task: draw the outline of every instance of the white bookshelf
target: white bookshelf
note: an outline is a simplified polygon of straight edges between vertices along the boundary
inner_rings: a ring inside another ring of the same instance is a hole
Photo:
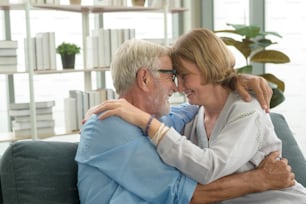
[[[168,45],[167,30],[168,26],[167,23],[168,14],[175,13],[184,12],[186,8],[169,8],[166,2],[162,8],[134,7],[106,6],[93,5],[60,5],[38,4],[30,4],[28,0],[23,4],[0,4],[0,10],[7,12],[14,10],[24,11],[25,15],[26,33],[26,38],[29,44],[32,34],[31,17],[30,13],[37,10],[65,12],[71,12],[79,14],[82,20],[82,48],[86,48],[86,36],[90,35],[89,15],[96,14],[124,12],[154,12],[163,13],[164,23],[164,40],[163,44]],[[92,72],[104,72],[109,70],[109,67],[89,68],[85,67],[86,63],[86,49],[83,49],[82,57],[84,66],[79,68],[73,69],[47,70],[41,71],[33,70],[33,63],[28,58],[28,64],[29,68],[25,71],[9,72],[0,72],[0,74],[10,76],[24,74],[28,76],[29,94],[29,101],[31,109],[32,119],[32,137],[19,138],[15,138],[11,132],[0,134],[0,142],[4,142],[13,141],[21,139],[41,139],[37,134],[36,114],[35,99],[35,95],[34,91],[35,87],[35,82],[34,78],[37,76],[58,74],[70,76],[68,75],[72,73],[82,73],[84,80],[84,90],[91,90]],[[63,136],[73,134],[77,134],[77,132],[65,132],[65,130],[55,128],[55,132],[56,136]],[[28,57],[31,58],[31,49],[28,49],[29,55]],[[57,66],[60,67],[59,63]]]

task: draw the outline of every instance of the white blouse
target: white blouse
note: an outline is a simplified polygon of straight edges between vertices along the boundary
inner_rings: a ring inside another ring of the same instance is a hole
[[[247,171],[256,168],[266,155],[273,151],[281,151],[281,142],[275,133],[273,124],[268,114],[264,112],[258,103],[255,99],[250,102],[244,102],[237,93],[230,94],[224,107],[217,120],[208,141],[204,125],[204,109],[202,106],[194,119],[186,125],[182,136],[172,128],[160,142],[157,149],[162,159],[168,164],[177,168],[182,172],[200,183],[205,184],[227,175],[234,173]],[[285,191],[268,191],[258,194],[250,194],[246,196],[231,200],[221,203],[249,203],[252,201],[256,203],[276,203],[276,198],[278,203],[306,203],[306,189],[297,183],[294,187],[289,188]]]

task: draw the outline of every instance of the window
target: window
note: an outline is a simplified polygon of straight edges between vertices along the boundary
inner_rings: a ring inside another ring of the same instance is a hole
[[[266,0],[266,31],[275,31],[284,37],[280,38],[273,38],[278,43],[270,47],[285,52],[290,58],[291,62],[286,64],[268,64],[266,67],[266,71],[270,73],[276,73],[277,76],[285,82],[285,91],[284,93],[286,98],[284,102],[272,110],[284,114],[298,142],[301,146],[302,151],[306,156],[306,140],[304,136],[306,129],[305,125],[306,117],[306,106],[304,105],[306,102],[306,95],[303,89],[306,85],[306,64],[305,60],[306,50],[306,29],[304,26],[306,17],[305,13],[306,3],[304,0],[280,0],[276,1],[270,0]]]

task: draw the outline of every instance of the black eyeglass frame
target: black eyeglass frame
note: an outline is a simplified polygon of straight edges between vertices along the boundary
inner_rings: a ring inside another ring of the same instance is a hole
[[[177,75],[177,71],[173,69],[169,70],[171,69],[159,69],[156,71],[163,73],[168,73],[172,74],[172,80],[174,83]]]

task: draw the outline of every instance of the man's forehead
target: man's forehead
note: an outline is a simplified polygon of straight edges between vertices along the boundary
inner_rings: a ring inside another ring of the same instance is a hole
[[[166,55],[160,57],[161,66],[162,68],[166,68],[173,69],[173,66],[170,56]]]

